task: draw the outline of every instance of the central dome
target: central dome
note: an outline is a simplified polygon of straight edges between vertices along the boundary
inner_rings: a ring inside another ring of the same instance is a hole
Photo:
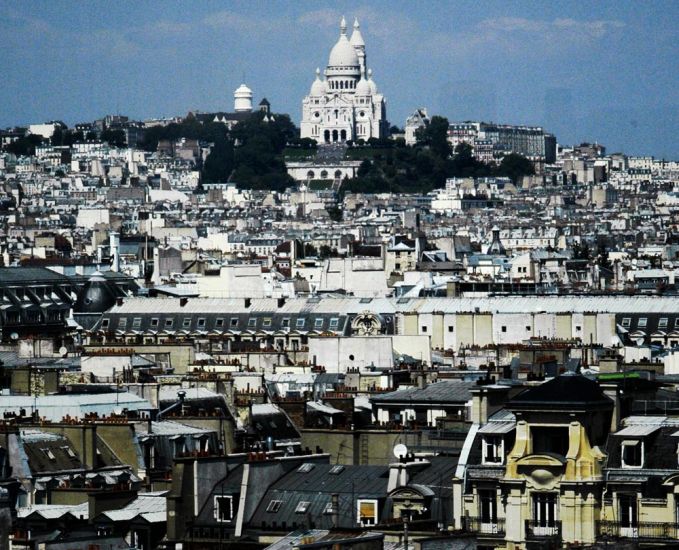
[[[359,60],[355,49],[348,40],[346,33],[346,22],[343,17],[340,26],[340,36],[337,42],[330,52],[328,67],[359,67]]]
[[[330,53],[328,65],[330,67],[355,67],[359,66],[359,62],[358,57],[354,48],[350,43],[346,36],[347,35],[342,35],[338,41],[332,49]]]

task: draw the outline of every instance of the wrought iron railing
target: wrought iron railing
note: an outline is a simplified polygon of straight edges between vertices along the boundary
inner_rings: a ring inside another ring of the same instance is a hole
[[[525,528],[526,534],[526,538],[561,538],[561,521],[546,521],[526,520]]]
[[[468,532],[475,533],[482,535],[504,535],[506,533],[505,526],[505,519],[503,518],[486,519],[478,517],[465,517],[465,528]]]
[[[679,524],[675,523],[651,522],[638,522],[632,525],[614,521],[602,521],[597,521],[597,535],[601,538],[607,537],[616,538],[643,539],[664,540],[679,540]]]

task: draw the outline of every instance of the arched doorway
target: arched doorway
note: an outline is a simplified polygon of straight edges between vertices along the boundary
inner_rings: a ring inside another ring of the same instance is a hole
[[[328,175],[328,172],[326,170],[322,170],[320,174],[320,179],[324,180],[327,179]]]
[[[338,140],[338,132],[337,130],[333,130],[332,133],[332,140],[333,142],[337,142]]]
[[[329,143],[330,141],[330,132],[329,130],[325,130],[324,133],[324,139],[325,143]]]
[[[341,130],[341,141],[346,141],[347,137],[347,133],[345,129]]]
[[[340,171],[339,169],[335,171],[334,176],[336,179],[340,179],[342,175],[341,169]]]
[[[307,179],[310,179],[308,180],[314,179],[314,177],[315,175],[313,170],[309,170],[307,174]]]

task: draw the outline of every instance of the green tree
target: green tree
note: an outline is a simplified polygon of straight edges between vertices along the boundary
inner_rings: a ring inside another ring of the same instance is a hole
[[[201,179],[205,182],[227,182],[234,169],[234,152],[232,143],[225,139],[218,139],[215,143],[206,159],[202,168]]]
[[[418,136],[423,144],[427,145],[433,153],[441,158],[446,159],[451,155],[451,146],[448,140],[448,133],[449,123],[447,118],[436,115],[431,118],[429,125],[418,130]]]
[[[516,184],[524,175],[533,175],[535,171],[533,164],[528,158],[516,153],[511,153],[503,158],[497,170],[498,175],[509,177]]]

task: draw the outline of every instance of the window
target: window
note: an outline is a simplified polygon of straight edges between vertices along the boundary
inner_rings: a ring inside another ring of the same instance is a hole
[[[421,332],[423,333],[427,333],[428,327],[426,326],[422,326],[421,328]]]
[[[278,500],[271,500],[266,508],[266,512],[273,513],[277,513],[281,507],[282,501]]]
[[[134,329],[138,329],[141,327],[141,323],[142,319],[140,317],[136,317],[133,319],[132,328]]]
[[[307,501],[300,501],[297,505],[295,511],[295,513],[300,514],[306,513],[309,508],[311,502]]]
[[[535,493],[533,496],[533,513],[534,529],[536,533],[545,535],[550,534],[550,530],[556,528],[557,514],[557,495],[554,493]]]
[[[502,327],[501,325],[501,331],[502,333],[506,333],[507,331],[507,327],[503,325]]]
[[[214,496],[214,517],[217,522],[230,522],[233,517],[233,498],[231,495],[225,496]]]
[[[621,326],[625,328],[629,328],[631,324],[631,318],[623,318],[621,324]]]
[[[668,318],[660,318],[659,320],[658,327],[661,328],[666,328],[668,325]]]
[[[118,328],[121,329],[122,329],[126,328],[127,324],[127,318],[121,318],[119,319]]]
[[[222,328],[224,325],[224,319],[222,318],[217,318],[215,323],[215,327],[218,328]]]
[[[206,319],[204,318],[199,318],[197,321],[197,327],[200,329],[204,329],[206,325]]]
[[[297,470],[298,473],[307,473],[311,471],[315,466],[315,464],[313,463],[303,463]]]
[[[482,524],[493,524],[497,523],[497,500],[495,490],[479,490],[479,515]]]
[[[323,324],[323,319],[321,318],[316,318],[314,322],[314,327],[315,329],[319,329],[322,328]]]
[[[191,324],[191,318],[187,318],[189,317],[183,319],[182,327],[186,329],[186,328],[190,328]]]
[[[63,446],[65,447],[62,447],[66,453],[70,458],[77,458],[77,456],[73,449],[68,446]]]
[[[626,536],[636,536],[634,532],[638,527],[638,512],[636,495],[621,494],[618,498],[620,523],[621,528],[626,531],[621,532],[621,535]]]
[[[280,325],[284,328],[289,328],[290,326],[290,319],[288,318],[284,318],[282,321],[282,325]]]
[[[233,328],[234,328],[238,326],[239,319],[237,318],[231,318],[230,321],[230,327]]]
[[[448,331],[449,333],[453,333],[454,331],[454,326],[448,326]]]
[[[330,475],[337,475],[341,473],[345,469],[344,465],[338,464],[332,467],[329,471]]]
[[[249,318],[248,321],[248,328],[255,328],[257,323],[257,319],[255,318]]]
[[[159,319],[157,318],[152,318],[150,324],[151,327],[158,327],[159,323]]]
[[[676,319],[675,317],[675,322],[674,324],[675,328],[679,328],[679,317],[677,317]]]
[[[553,453],[564,456],[568,453],[569,440],[568,427],[563,427],[544,426],[546,427],[532,427],[531,430],[533,453],[537,454],[546,452]]]
[[[339,319],[337,318],[331,318],[329,322],[329,328],[333,329],[337,329],[339,325]]]
[[[48,457],[50,461],[56,461],[56,458],[52,451],[48,448],[43,448],[42,450],[44,454]]]
[[[270,318],[265,318],[263,321],[263,322],[262,326],[266,328],[271,327],[272,321],[272,319]]]
[[[302,318],[298,318],[296,321],[296,328],[303,328],[305,325],[305,319]]]
[[[504,442],[502,437],[497,435],[485,435],[483,438],[483,464],[503,464]]]
[[[527,326],[526,324],[525,329],[527,332],[531,331],[531,328],[528,324]]]
[[[106,318],[102,320],[102,324],[101,325],[102,329],[107,329],[109,326],[110,320],[107,318]]]
[[[576,325],[575,328],[576,332],[581,332],[581,327],[580,325]]]
[[[371,499],[370,500],[364,499],[359,499],[357,502],[357,509],[358,523],[363,526],[372,525],[377,524],[377,500]]]
[[[622,468],[641,468],[643,465],[643,441],[623,441],[622,446]]]
[[[638,328],[645,328],[647,325],[647,318],[639,318],[638,323]]]
[[[330,515],[334,513],[332,502],[328,502],[325,507],[323,513],[325,515]]]
[[[173,321],[175,321],[171,318],[166,318],[165,321],[165,328],[172,328],[173,326]]]

